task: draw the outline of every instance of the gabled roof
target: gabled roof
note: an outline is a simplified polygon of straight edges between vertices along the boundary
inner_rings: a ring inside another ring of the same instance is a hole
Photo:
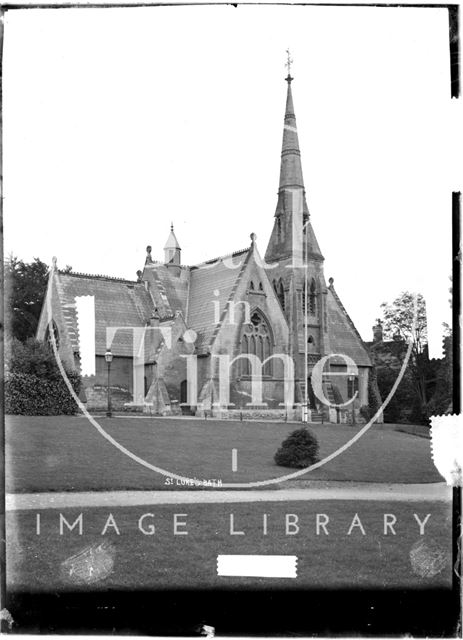
[[[198,335],[195,345],[199,352],[206,351],[210,345],[216,328],[218,324],[214,301],[218,301],[220,310],[219,317],[223,312],[230,297],[234,286],[247,260],[250,248],[229,255],[191,267],[190,272],[190,284],[188,300],[188,311],[186,321],[189,328],[194,329]]]
[[[153,306],[150,295],[142,284],[126,280],[85,274],[57,272],[55,277],[58,294],[62,307],[66,312],[66,322],[74,351],[79,351],[78,336],[78,321],[75,310],[75,296],[95,296],[95,343],[97,355],[104,355],[107,346],[106,341],[106,327],[122,327],[145,326],[153,312]],[[117,331],[111,349],[114,355],[131,357],[133,353],[133,345],[131,331]]]
[[[305,233],[308,235],[306,240],[307,244],[307,248],[308,258],[323,259],[323,255],[322,254],[317,240],[312,226],[310,220],[308,220]]]
[[[185,267],[173,268],[166,264],[150,262],[145,265],[145,269],[143,275],[143,280],[148,282],[153,299],[153,305],[156,307],[161,319],[165,319],[174,317],[176,312],[180,311],[185,318],[188,298],[189,276],[189,268]]]
[[[330,344],[330,349],[332,353],[338,353],[349,357],[359,366],[372,366],[372,361],[360,335],[355,326],[341,302],[332,284],[328,287],[327,302],[327,311],[328,329]],[[336,363],[335,359],[330,362]]]

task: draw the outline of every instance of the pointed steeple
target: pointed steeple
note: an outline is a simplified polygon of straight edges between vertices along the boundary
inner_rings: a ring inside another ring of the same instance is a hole
[[[265,256],[267,262],[279,261],[291,257],[299,261],[305,253],[305,245],[307,241],[307,253],[309,258],[323,259],[322,255],[311,225],[309,221],[310,217],[306,198],[298,136],[291,84],[293,80],[290,72],[291,60],[288,53],[288,74],[286,78],[287,86],[287,92],[282,145],[278,196],[274,225]]]
[[[181,265],[181,260],[180,258],[181,254],[181,249],[177,239],[174,232],[173,223],[171,223],[170,233],[164,247],[165,263],[168,264]]]
[[[288,84],[286,106],[284,120],[283,139],[282,144],[278,200],[275,215],[277,216],[287,213],[289,201],[287,190],[294,189],[303,189],[303,210],[304,218],[309,215],[306,199],[298,137],[296,119],[293,101],[291,85],[293,79],[289,73],[286,79]]]

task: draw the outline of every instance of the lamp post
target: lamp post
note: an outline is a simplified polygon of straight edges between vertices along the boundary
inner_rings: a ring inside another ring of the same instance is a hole
[[[111,363],[113,359],[113,355],[110,349],[108,349],[105,354],[105,358],[107,365],[107,408],[106,417],[112,417],[111,404],[110,381],[110,373]]]

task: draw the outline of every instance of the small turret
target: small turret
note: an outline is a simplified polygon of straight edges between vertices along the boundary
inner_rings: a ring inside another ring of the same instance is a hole
[[[175,235],[172,222],[170,233],[164,247],[164,260],[165,264],[178,265],[178,267],[181,263],[181,249],[177,239]]]

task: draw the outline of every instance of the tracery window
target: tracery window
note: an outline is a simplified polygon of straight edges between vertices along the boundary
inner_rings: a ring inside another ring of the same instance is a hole
[[[241,354],[247,354],[256,355],[262,362],[268,358],[273,352],[273,344],[270,330],[265,319],[259,311],[254,311],[251,316],[249,324],[243,325],[243,330],[241,340]],[[251,375],[251,366],[248,358],[241,358],[241,375]],[[272,375],[272,361],[265,363],[262,371],[263,375]]]

